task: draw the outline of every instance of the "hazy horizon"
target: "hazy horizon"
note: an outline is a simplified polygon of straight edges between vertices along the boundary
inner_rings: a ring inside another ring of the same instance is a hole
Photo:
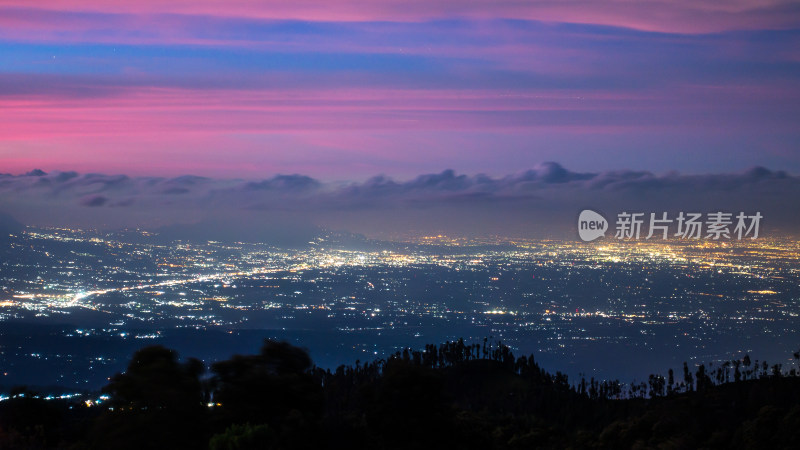
[[[271,234],[303,242],[319,228],[357,233],[382,238],[394,235],[442,234],[465,237],[500,236],[523,238],[575,237],[577,214],[584,209],[594,209],[615,216],[622,211],[677,215],[680,211],[708,213],[719,211],[764,215],[760,233],[793,233],[800,216],[800,177],[785,172],[758,167],[734,173],[686,175],[675,172],[658,175],[644,171],[574,172],[552,161],[501,177],[461,174],[450,170],[399,180],[379,175],[362,182],[328,183],[301,174],[281,175],[251,180],[185,176],[171,178],[33,171],[22,175],[0,175],[0,209],[25,225],[79,227],[111,230],[136,227],[163,231],[179,240],[181,232],[210,239],[241,240],[265,239]]]

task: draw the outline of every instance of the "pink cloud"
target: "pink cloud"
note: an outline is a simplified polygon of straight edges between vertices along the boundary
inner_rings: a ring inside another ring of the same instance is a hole
[[[0,98],[0,121],[4,142],[70,136],[127,136],[184,133],[206,134],[330,130],[404,130],[479,129],[510,129],[535,125],[517,116],[519,112],[590,111],[605,111],[617,108],[624,109],[654,100],[650,95],[636,96],[632,94],[616,95],[605,92],[498,92],[487,90],[337,89],[223,90],[197,90],[170,88],[121,88],[108,97],[75,98],[69,93]]]
[[[663,87],[647,90],[608,91],[600,89],[568,90],[395,89],[387,88],[285,88],[253,90],[202,90],[175,88],[119,87],[111,90],[109,95],[74,96],[71,91],[0,97],[0,128],[4,142],[83,136],[155,136],[159,135],[302,132],[325,130],[510,130],[536,128],[589,130],[682,126],[730,128],[729,117],[717,117],[718,113],[747,112],[760,105],[776,111],[792,107],[799,99],[796,90],[787,90],[785,86],[726,86],[686,85],[667,89]],[[786,121],[773,120],[769,127],[776,129],[791,125],[788,116]],[[743,122],[743,126],[762,126]]]
[[[685,33],[702,33],[744,29],[781,29],[800,26],[800,7],[793,0],[742,0],[721,2],[716,0],[642,0],[634,2],[622,0],[530,1],[501,0],[497,1],[473,0],[348,0],[342,1],[312,0],[296,0],[289,2],[278,0],[253,1],[237,0],[190,0],[119,2],[95,0],[39,0],[34,7],[43,10],[113,13],[144,15],[167,14],[181,14],[292,20],[357,22],[368,21],[421,21],[444,18],[493,19],[498,18],[522,19],[552,22],[606,25],[653,31]],[[0,22],[5,27],[42,28],[42,23],[34,17],[15,15]],[[20,0],[4,0],[2,7],[32,8],[31,2]],[[66,24],[48,23],[54,29],[89,27],[76,18],[74,22]]]
[[[341,89],[321,88],[258,90],[207,90],[131,87],[113,89],[108,96],[75,97],[69,93],[0,97],[0,152],[3,156],[4,171],[24,172],[32,168],[153,174],[195,173],[233,176],[237,174],[303,172],[318,176],[336,173],[373,174],[389,167],[407,174],[419,169],[420,160],[437,169],[458,161],[473,167],[507,169],[507,159],[490,157],[496,147],[507,156],[513,147],[516,160],[524,161],[526,152],[537,154],[539,148],[568,148],[552,140],[567,139],[590,146],[603,136],[632,137],[678,129],[683,132],[701,128],[704,134],[731,135],[731,130],[764,129],[791,132],[796,126],[791,115],[764,123],[751,123],[751,115],[740,115],[767,101],[772,111],[778,99],[790,107],[800,100],[781,86],[694,86],[669,89],[617,91],[591,90],[528,90],[504,91],[473,89],[430,90],[426,89],[356,88]],[[476,142],[477,133],[486,137]]]

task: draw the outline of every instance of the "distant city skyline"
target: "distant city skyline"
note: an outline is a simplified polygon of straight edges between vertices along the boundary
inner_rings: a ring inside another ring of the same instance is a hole
[[[622,241],[610,239],[587,243],[576,240],[451,239],[435,236],[398,242],[368,240],[336,233],[323,233],[293,249],[242,243],[166,241],[142,230],[117,233],[31,227],[8,237],[0,301],[0,336],[5,346],[0,358],[5,374],[0,377],[0,385],[19,382],[96,389],[125,361],[124,354],[149,343],[162,344],[210,361],[271,336],[311,348],[314,362],[322,367],[384,358],[409,341],[420,346],[428,340],[478,342],[491,336],[513,347],[515,353],[536,354],[537,361],[569,374],[571,381],[583,375],[628,381],[670,366],[678,370],[681,359],[715,365],[746,353],[795,367],[798,362],[784,359],[797,348],[800,245],[796,239],[770,238],[721,241],[691,239]],[[56,350],[72,345],[70,352]]]

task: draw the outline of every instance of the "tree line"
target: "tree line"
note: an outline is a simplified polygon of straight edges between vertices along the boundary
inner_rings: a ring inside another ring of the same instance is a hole
[[[313,448],[478,448],[583,447],[616,448],[635,445],[711,446],[771,442],[777,445],[800,442],[800,375],[795,368],[744,358],[692,368],[684,362],[682,374],[651,374],[646,381],[624,384],[616,380],[580,379],[572,383],[564,373],[545,371],[531,355],[516,357],[505,343],[488,339],[470,344],[461,339],[419,349],[405,348],[381,359],[340,366],[334,370],[315,367],[307,351],[285,342],[266,340],[257,354],[237,355],[209,366],[194,358],[181,359],[176,351],[158,345],[137,350],[125,371],[112,376],[102,391],[109,401],[94,407],[67,401],[45,401],[20,388],[12,398],[0,403],[0,448],[131,448],[290,449]]]

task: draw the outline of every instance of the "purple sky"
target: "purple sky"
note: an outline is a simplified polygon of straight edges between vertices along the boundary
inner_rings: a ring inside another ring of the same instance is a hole
[[[94,0],[2,1],[0,7],[0,171],[19,175],[32,169],[172,177],[187,174],[223,178],[261,179],[280,173],[301,173],[323,181],[362,181],[378,173],[405,179],[449,169],[468,174],[484,173],[498,177],[532,168],[543,161],[557,161],[576,172],[626,169],[695,174],[741,171],[757,165],[799,173],[800,164],[800,5],[790,1],[500,1],[438,0],[416,1],[158,1],[114,2]]]

